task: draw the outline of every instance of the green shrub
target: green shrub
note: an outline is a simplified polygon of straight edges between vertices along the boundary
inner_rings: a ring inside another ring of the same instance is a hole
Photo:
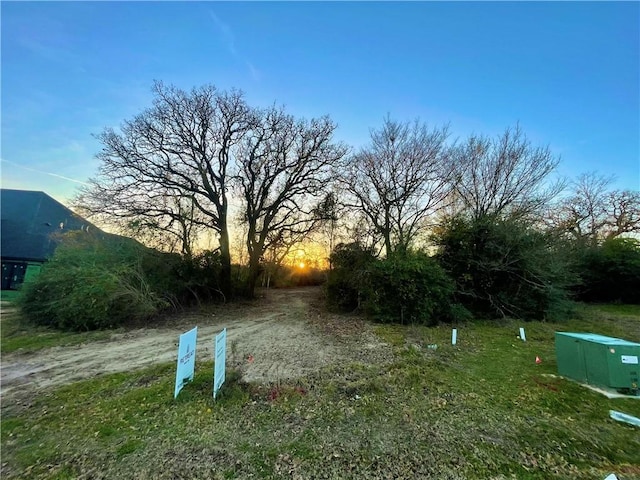
[[[434,325],[440,321],[450,320],[452,315],[451,302],[455,284],[434,260],[422,252],[405,252],[371,264],[365,288],[365,311],[374,319],[381,322]],[[461,312],[454,312],[458,317]]]
[[[461,217],[455,218],[444,224],[434,239],[440,249],[436,258],[456,283],[456,299],[476,316],[499,317],[507,316],[524,319],[556,319],[565,316],[571,308],[568,292],[569,288],[576,280],[571,268],[570,258],[561,242],[550,234],[538,231],[519,221],[500,219],[488,216],[477,220],[472,220]]]
[[[329,306],[341,311],[353,311],[361,306],[362,292],[368,269],[376,260],[371,250],[365,248],[358,242],[346,244],[338,244],[330,256],[331,268],[327,276],[326,290]]]
[[[232,264],[231,267],[231,290],[236,294],[248,298],[253,298],[253,292],[248,292],[247,286],[249,282],[250,272],[248,265]]]
[[[81,234],[67,236],[53,256],[42,268],[38,275],[23,285],[17,302],[25,316],[37,324],[68,330],[87,330],[113,327],[129,321],[143,320],[153,315],[166,305],[151,288],[142,268],[141,261],[148,249],[128,239],[102,240]]]
[[[171,292],[180,304],[204,301],[224,301],[228,300],[222,293],[219,281],[222,264],[221,256],[219,250],[207,250],[190,257],[178,257],[178,261],[171,270],[160,277],[169,282],[164,287],[164,292]]]
[[[640,243],[637,239],[627,238],[616,238],[605,241],[601,246],[586,247],[579,265],[582,281],[580,286],[576,289],[578,299],[589,302],[607,302],[640,303]]]
[[[43,267],[38,276],[24,284],[19,296],[18,301],[24,314],[36,323],[68,330],[85,330],[114,327],[125,323],[145,320],[166,308],[187,305],[196,302],[225,299],[221,295],[219,285],[221,263],[219,251],[205,251],[192,257],[181,256],[173,253],[165,253],[150,249],[131,239],[113,236],[102,238],[82,232],[70,232],[59,237],[60,245],[53,256]]]

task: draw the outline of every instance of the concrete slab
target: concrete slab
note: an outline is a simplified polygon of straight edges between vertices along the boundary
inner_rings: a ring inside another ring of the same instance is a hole
[[[587,384],[578,382],[574,380],[568,378],[553,374],[543,374],[543,376],[551,377],[556,378],[563,378],[567,380],[571,381],[591,390],[601,394],[611,399],[618,398],[622,398],[635,399],[640,400],[640,395],[636,395],[624,394],[617,391],[613,389],[608,389]]]

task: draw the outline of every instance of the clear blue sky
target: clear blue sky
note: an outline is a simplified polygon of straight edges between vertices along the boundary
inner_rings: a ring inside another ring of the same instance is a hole
[[[518,121],[533,143],[548,146],[563,159],[560,173],[570,176],[593,170],[618,177],[615,187],[640,190],[640,2],[446,3],[359,3],[77,2],[2,2],[2,150],[2,187],[44,190],[62,201],[71,196],[78,184],[96,173],[99,145],[91,135],[129,118],[151,104],[150,86],[155,78],[187,89],[209,82],[223,89],[241,88],[252,105],[285,104],[291,113],[307,117],[329,114],[339,125],[337,137],[357,148],[367,142],[370,128],[379,126],[386,113],[399,120],[419,118],[433,124],[450,123],[453,136],[463,138],[472,133],[494,135]]]

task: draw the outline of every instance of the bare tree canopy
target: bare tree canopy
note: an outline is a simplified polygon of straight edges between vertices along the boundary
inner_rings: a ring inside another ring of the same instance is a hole
[[[386,254],[407,249],[423,229],[428,218],[441,208],[450,190],[451,164],[445,146],[448,128],[430,129],[421,122],[407,123],[397,122],[386,117],[380,130],[372,130],[370,144],[351,157],[348,163],[339,176],[341,184],[346,194],[345,204],[363,214],[375,232],[384,243]]]
[[[533,147],[518,125],[514,128],[508,128],[501,136],[494,140],[481,136],[471,136],[465,143],[454,148],[453,152],[456,167],[455,182],[456,200],[461,203],[461,208],[477,219],[488,215],[505,216],[519,216],[538,212],[554,198],[562,189],[561,183],[551,184],[547,183],[551,174],[557,167],[559,159],[553,156],[548,148]]]
[[[570,195],[565,198],[550,212],[549,219],[551,226],[570,234],[576,239],[597,242],[619,236],[626,233],[640,232],[640,192],[625,190],[609,190],[613,178],[607,178],[592,172],[580,176],[571,185],[572,189]]]
[[[172,252],[178,252],[191,257],[194,253],[194,245],[199,234],[209,226],[208,218],[195,205],[190,197],[182,197],[181,193],[163,189],[160,185],[153,191],[145,191],[141,188],[122,190],[104,182],[100,183],[94,179],[90,181],[90,186],[82,190],[74,200],[75,207],[83,216],[94,219],[115,229],[118,233],[138,239],[150,247]]]
[[[154,196],[168,195],[188,200],[206,219],[206,225],[218,234],[222,263],[221,287],[226,295],[230,290],[230,264],[228,218],[228,206],[229,172],[232,150],[252,125],[251,111],[240,92],[221,92],[209,85],[188,92],[157,82],[153,88],[154,97],[153,106],[122,125],[119,133],[108,127],[97,137],[104,146],[98,156],[102,163],[97,177],[83,193],[84,198],[95,197],[93,207],[97,212],[102,191],[109,190],[109,195],[101,207],[102,213],[123,216],[129,207],[134,216],[141,215],[139,207],[150,202],[159,207],[165,204]],[[146,210],[147,217],[159,214],[151,210]],[[172,217],[168,209],[165,214]]]
[[[277,246],[284,248],[302,240],[316,227],[321,218],[317,206],[324,197],[331,182],[332,168],[340,161],[347,151],[345,146],[331,141],[336,126],[327,116],[309,121],[297,120],[280,109],[274,107],[257,113],[257,120],[249,134],[244,138],[237,157],[239,168],[237,181],[243,200],[243,219],[248,227],[246,242],[249,255],[250,277],[248,288],[252,292],[259,273],[260,259],[268,248]]]
[[[226,296],[230,291],[230,264],[229,207],[233,190],[238,193],[243,223],[246,229],[246,247],[249,255],[250,277],[247,291],[252,294],[260,269],[260,261],[268,248],[288,249],[293,243],[302,241],[322,220],[322,211],[318,207],[330,186],[332,169],[345,155],[347,147],[331,140],[336,126],[327,116],[309,121],[299,120],[275,107],[263,110],[249,107],[239,91],[223,92],[208,84],[188,92],[157,82],[153,88],[154,97],[153,106],[122,125],[118,132],[107,128],[97,137],[103,146],[98,158],[101,162],[99,173],[81,193],[74,202],[89,216],[110,217],[115,222],[149,238],[158,235],[181,242],[182,253],[191,255],[195,235],[207,228],[217,233],[223,267],[219,285]]]

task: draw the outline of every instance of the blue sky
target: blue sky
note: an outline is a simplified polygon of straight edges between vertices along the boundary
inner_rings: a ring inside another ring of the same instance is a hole
[[[96,173],[99,144],[91,135],[131,117],[151,104],[150,88],[154,78],[186,89],[209,82],[223,89],[240,88],[252,105],[284,104],[295,115],[310,117],[328,114],[339,124],[337,138],[357,148],[367,143],[370,128],[379,127],[386,113],[399,120],[421,119],[433,125],[449,123],[453,138],[479,133],[493,136],[518,122],[534,144],[547,145],[562,159],[560,174],[574,176],[591,170],[618,177],[614,187],[640,190],[640,2],[604,2],[485,3],[481,2],[342,3],[104,2],[1,2],[2,187],[42,190],[63,201],[72,196],[77,185]]]

